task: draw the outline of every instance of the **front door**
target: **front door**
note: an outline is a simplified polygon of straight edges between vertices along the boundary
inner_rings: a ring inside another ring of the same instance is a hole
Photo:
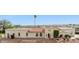
[[[15,34],[14,33],[11,35],[11,39],[14,39],[15,38]]]

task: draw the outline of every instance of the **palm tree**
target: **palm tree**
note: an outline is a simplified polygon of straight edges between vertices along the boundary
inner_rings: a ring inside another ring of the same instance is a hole
[[[38,16],[34,15],[34,26],[36,26],[36,17]]]

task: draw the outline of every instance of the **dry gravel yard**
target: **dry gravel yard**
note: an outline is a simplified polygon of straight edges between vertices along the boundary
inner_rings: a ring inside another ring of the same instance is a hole
[[[52,40],[44,39],[0,39],[0,43],[56,43],[56,40]]]
[[[55,40],[54,38],[54,40],[42,39],[0,39],[0,43],[79,43],[79,40],[77,39],[66,41],[68,40],[63,41],[65,40],[61,40],[59,41],[60,40]]]

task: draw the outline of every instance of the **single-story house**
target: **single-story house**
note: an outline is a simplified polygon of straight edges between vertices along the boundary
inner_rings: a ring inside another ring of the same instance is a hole
[[[13,29],[6,29],[5,31],[6,33],[5,34],[6,38],[45,38],[45,29],[41,28],[15,28]]]
[[[20,28],[6,29],[5,32],[5,37],[8,38],[53,38],[55,33],[55,30],[59,31],[59,35],[63,34],[61,35],[67,35],[74,36],[75,34],[75,29],[74,28],[62,27],[49,27],[51,28],[46,27],[42,27],[40,28]]]

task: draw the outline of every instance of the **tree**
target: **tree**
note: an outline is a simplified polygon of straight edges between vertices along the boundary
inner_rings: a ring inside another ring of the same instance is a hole
[[[34,26],[36,26],[36,21],[37,15],[34,15]]]
[[[4,25],[3,26],[3,28],[2,32],[5,33],[5,29],[11,28],[15,28],[14,27],[10,21],[6,20],[0,20],[0,24]]]
[[[21,28],[23,26],[19,25],[14,25],[15,28]]]

